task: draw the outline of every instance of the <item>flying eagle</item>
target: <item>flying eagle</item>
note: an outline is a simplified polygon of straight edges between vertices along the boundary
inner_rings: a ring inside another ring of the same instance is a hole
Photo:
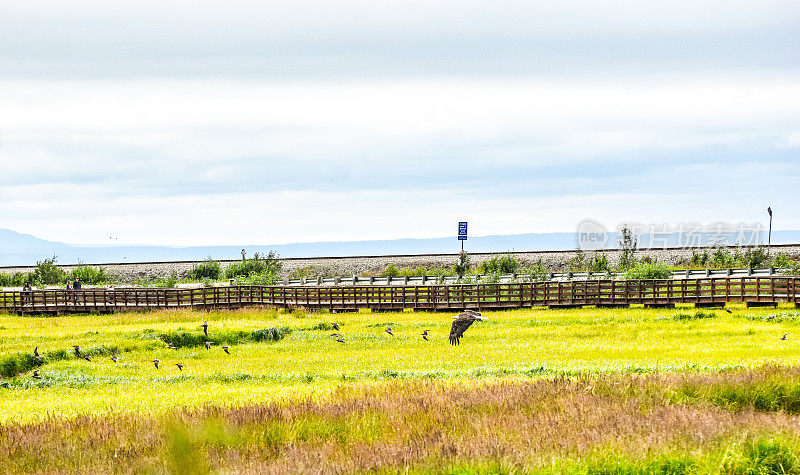
[[[481,314],[470,309],[468,309],[457,316],[453,317],[453,321],[449,337],[450,343],[453,345],[458,345],[463,334],[476,320],[486,320],[486,318],[481,316]]]

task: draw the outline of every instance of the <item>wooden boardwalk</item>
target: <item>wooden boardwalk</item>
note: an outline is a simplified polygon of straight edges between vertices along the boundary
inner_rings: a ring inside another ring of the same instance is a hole
[[[349,311],[368,308],[375,311],[426,310],[459,310],[467,308],[491,310],[544,306],[557,307],[600,306],[621,307],[637,304],[649,306],[673,306],[677,304],[694,304],[698,306],[722,306],[728,303],[744,303],[750,306],[772,306],[782,303],[798,304],[800,277],[740,277],[732,278],[642,280],[602,280],[451,285],[298,287],[294,286],[232,286],[191,289],[128,288],[119,289],[47,290],[0,292],[0,312],[27,314],[107,313],[169,308],[232,309],[250,306],[261,306]]]

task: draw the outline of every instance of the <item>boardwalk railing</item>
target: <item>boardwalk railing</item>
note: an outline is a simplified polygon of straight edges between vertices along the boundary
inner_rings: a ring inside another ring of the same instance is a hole
[[[417,276],[376,277],[371,276],[329,277],[303,278],[287,278],[283,280],[283,285],[294,286],[338,285],[428,285],[445,284],[476,283],[491,277],[484,274],[471,274],[463,277],[455,276],[437,276],[433,275]],[[789,269],[777,268],[743,268],[731,269],[687,269],[671,271],[670,279],[692,278],[773,276],[789,274]],[[573,280],[624,279],[625,272],[552,272],[547,275],[548,280]],[[499,283],[510,283],[532,281],[537,280],[535,275],[523,274],[503,274],[495,277]]]
[[[688,303],[700,306],[720,306],[730,302],[741,302],[751,305],[776,305],[780,303],[798,303],[800,277],[742,277],[732,278],[642,280],[600,280],[448,285],[313,287],[267,286],[238,286],[189,289],[132,289],[45,290],[0,292],[0,311],[24,314],[43,313],[108,312],[165,308],[194,308],[199,309],[232,308],[259,305],[287,308],[300,307],[346,311],[360,309],[387,310],[501,309],[540,306],[625,306],[633,304],[660,306]]]

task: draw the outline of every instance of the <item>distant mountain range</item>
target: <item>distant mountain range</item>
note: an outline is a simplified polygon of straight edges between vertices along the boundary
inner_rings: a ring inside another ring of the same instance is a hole
[[[97,246],[80,246],[40,239],[34,236],[0,228],[0,266],[20,266],[33,265],[39,260],[57,255],[59,264],[139,262],[191,260],[201,260],[210,256],[216,259],[239,259],[242,247],[247,250],[248,255],[258,252],[276,251],[281,257],[306,257],[446,253],[456,253],[461,249],[456,237],[335,242],[296,243],[276,245],[200,246],[186,247],[113,245]],[[470,252],[493,252],[577,249],[576,233],[555,232],[471,237],[464,247]],[[800,243],[800,231],[773,231],[772,244]],[[615,233],[608,233],[606,248],[616,248],[617,239]],[[666,240],[667,246],[676,247],[678,243],[678,235],[671,235]],[[699,244],[706,245],[711,236],[703,234]],[[735,243],[735,236],[731,235],[728,242]],[[761,236],[762,242],[766,242],[766,236]],[[647,239],[640,238],[640,242],[645,243]]]

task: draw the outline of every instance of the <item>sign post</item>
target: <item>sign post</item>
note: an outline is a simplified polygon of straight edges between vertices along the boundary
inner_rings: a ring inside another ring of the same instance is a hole
[[[458,240],[461,241],[461,249],[463,253],[464,247],[464,241],[466,241],[468,236],[467,232],[468,226],[468,222],[459,222],[458,225]]]

